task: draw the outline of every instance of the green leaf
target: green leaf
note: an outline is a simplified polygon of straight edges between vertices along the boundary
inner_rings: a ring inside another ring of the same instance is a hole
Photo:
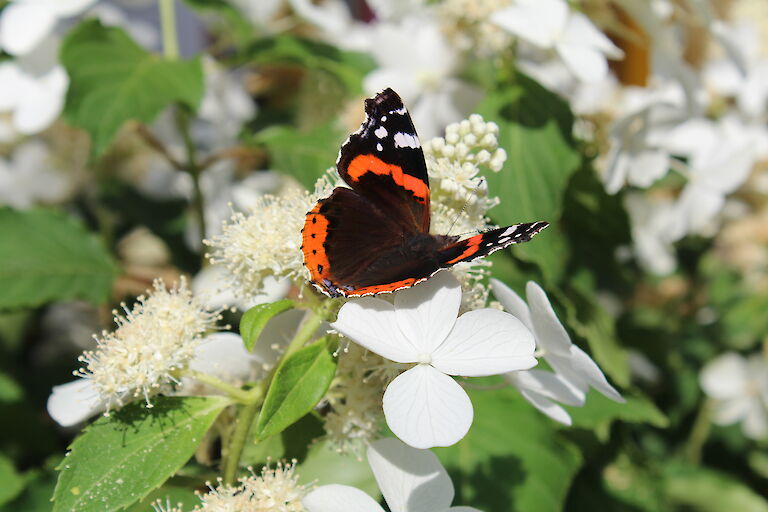
[[[271,168],[284,172],[294,177],[309,190],[313,190],[316,182],[327,170],[335,165],[338,149],[345,136],[333,124],[325,124],[307,131],[288,126],[273,126],[259,132],[255,137],[255,142],[264,145],[270,153],[271,161]]]
[[[469,391],[474,407],[474,422],[467,436],[454,446],[435,450],[450,472],[457,490],[456,505],[470,505],[483,510],[535,510],[539,512],[560,512],[572,479],[581,463],[580,455],[575,447],[558,436],[551,421],[531,406],[512,388],[493,391]]]
[[[663,486],[668,498],[672,502],[689,510],[695,510],[701,512],[717,512],[728,511],[751,512],[768,512],[768,501],[736,478],[714,470],[672,463],[665,466],[663,481]]]
[[[255,436],[259,439],[265,439],[280,432],[306,414],[321,400],[330,385],[336,370],[336,362],[328,350],[326,337],[298,351],[286,359],[277,370],[270,386],[258,419],[254,428]]]
[[[98,239],[87,231],[77,222],[53,211],[35,210],[22,212],[9,209],[0,209],[0,308],[36,307],[50,301],[79,298],[98,303],[105,301],[109,295],[116,268],[111,258]]]
[[[270,319],[282,312],[286,311],[294,307],[294,302],[288,298],[271,303],[257,305],[249,309],[242,317],[240,324],[240,333],[248,351],[252,351],[262,331]]]
[[[297,469],[301,483],[306,485],[313,484],[317,486],[336,484],[352,486],[362,490],[377,499],[380,494],[378,486],[363,453],[361,457],[357,457],[353,454],[340,453],[327,441],[321,441],[311,445],[306,459],[301,462]]]
[[[508,158],[503,169],[497,173],[485,173],[491,193],[501,198],[501,203],[491,211],[492,220],[501,225],[535,221],[547,221],[553,224],[531,242],[514,247],[513,253],[525,261],[534,263],[539,266],[547,279],[553,282],[562,277],[568,253],[567,243],[557,224],[561,216],[563,197],[569,178],[579,165],[580,157],[571,134],[573,117],[566,103],[556,95],[522,74],[517,74],[515,83],[492,93],[478,106],[477,112],[499,125],[499,145],[506,150]]]
[[[312,70],[324,71],[336,77],[345,87],[349,93],[356,94],[362,92],[362,78],[376,66],[371,56],[361,53],[341,50],[334,46],[315,40],[306,39],[287,33],[283,33],[275,36],[266,37],[255,42],[244,51],[250,58],[250,62],[260,64],[293,63]]]
[[[8,458],[4,455],[0,454],[0,506],[14,499],[24,489],[24,479],[17,473],[12,460]]]
[[[69,122],[88,131],[92,139],[92,156],[101,156],[123,123],[131,119],[149,123],[166,107],[173,102],[180,102],[195,110],[205,90],[200,59],[185,61],[170,61],[148,53],[134,42],[122,29],[103,26],[98,20],[89,20],[82,23],[67,36],[62,45],[60,58],[70,77],[70,85],[66,96],[65,115]]]
[[[34,470],[26,473],[27,481],[26,487],[20,495],[10,503],[0,506],[0,512],[51,512],[51,497],[54,491],[56,479],[54,470],[43,472],[38,470]]]
[[[0,373],[0,402],[7,403],[11,403],[19,401],[23,396],[23,390],[11,377],[3,373]]]
[[[71,451],[60,467],[60,474],[54,495],[54,512],[97,511],[119,510],[141,499],[164,482],[189,460],[205,434],[223,409],[232,402],[225,397],[160,397],[154,399],[154,408],[146,408],[142,403],[133,403],[107,417],[101,417],[72,443]]]

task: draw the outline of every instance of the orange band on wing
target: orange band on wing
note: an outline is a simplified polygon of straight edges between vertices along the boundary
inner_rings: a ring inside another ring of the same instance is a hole
[[[426,279],[425,277],[421,278],[410,278],[395,282],[379,285],[374,285],[355,289],[351,291],[346,291],[343,295],[350,297],[390,292],[409,287],[417,283]]]
[[[306,216],[304,227],[302,231],[302,251],[304,255],[304,261],[305,265],[310,272],[311,278],[314,282],[321,283],[329,276],[330,264],[325,249],[324,245],[328,232],[328,219],[323,215],[319,213],[322,203],[318,202],[315,206]]]
[[[453,264],[458,262],[475,254],[479,250],[479,246],[483,238],[483,235],[477,235],[466,240],[467,244],[466,248],[460,255],[453,259],[446,262],[448,264]]]
[[[391,176],[395,184],[404,188],[413,193],[416,199],[423,203],[429,198],[429,189],[427,184],[423,180],[405,173],[400,166],[389,164],[372,154],[357,155],[350,163],[347,170],[348,175],[352,181],[358,181],[361,176],[368,173]]]

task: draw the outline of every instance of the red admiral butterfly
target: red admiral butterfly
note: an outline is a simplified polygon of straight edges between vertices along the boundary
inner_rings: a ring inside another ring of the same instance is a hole
[[[359,130],[351,135],[341,147],[336,165],[340,176],[351,188],[337,187],[329,197],[320,200],[307,215],[302,232],[304,263],[310,272],[312,284],[329,297],[370,295],[407,288],[427,279],[440,270],[462,262],[482,257],[515,243],[526,242],[547,226],[547,222],[526,223],[495,229],[461,240],[456,236],[430,234],[430,193],[425,159],[412,121],[399,96],[390,88],[365,101],[366,118]]]

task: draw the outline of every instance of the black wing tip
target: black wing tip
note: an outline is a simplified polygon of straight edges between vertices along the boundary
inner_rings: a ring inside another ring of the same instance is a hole
[[[392,88],[385,88],[373,97],[365,100],[365,112],[371,116],[380,113],[386,113],[398,110],[404,107],[402,100],[398,94]]]

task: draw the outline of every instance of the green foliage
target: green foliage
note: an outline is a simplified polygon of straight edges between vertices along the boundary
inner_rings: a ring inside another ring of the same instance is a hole
[[[491,92],[476,109],[487,120],[496,122],[499,126],[499,146],[506,150],[508,158],[504,167],[499,173],[486,173],[490,190],[503,200],[491,212],[494,222],[502,225],[540,220],[550,222],[551,226],[532,241],[514,248],[513,253],[525,261],[537,264],[548,281],[555,282],[563,276],[569,248],[559,226],[564,194],[570,176],[577,169],[580,159],[572,135],[573,117],[566,103],[554,94],[524,75],[518,74],[512,86]]]
[[[328,350],[328,338],[323,338],[289,356],[278,368],[271,383],[259,416],[254,427],[254,432],[257,439],[265,439],[278,433],[309,412],[324,396],[335,374],[336,362]]]
[[[669,500],[678,506],[703,512],[739,511],[744,512],[768,512],[768,501],[735,478],[721,472],[710,469],[674,463],[665,467],[663,475],[663,489]]]
[[[149,123],[167,106],[178,101],[195,110],[202,97],[204,88],[201,63],[199,59],[187,61],[170,61],[148,53],[134,42],[122,29],[103,26],[98,20],[84,21],[65,38],[61,50],[61,61],[70,76],[70,82],[65,105],[65,117],[71,123],[86,130],[92,138],[92,156],[100,156],[105,151],[121,126],[129,119]]]
[[[23,391],[19,385],[9,376],[0,372],[0,403],[11,403],[19,401],[23,396]]]
[[[17,211],[9,209],[0,209],[0,309],[7,308],[35,307],[54,300],[83,299],[96,303],[103,302],[108,298],[116,271],[115,264],[98,239],[77,222],[61,214],[46,210]]]
[[[669,422],[665,415],[647,398],[640,396],[625,395],[626,403],[617,403],[592,390],[587,397],[586,404],[582,407],[566,407],[573,421],[573,427],[594,430],[601,439],[607,440],[611,424],[615,421],[622,421],[632,423],[646,423],[658,428],[665,428],[669,426]]]
[[[24,479],[17,473],[12,461],[4,455],[0,454],[0,482],[3,482],[0,486],[0,505],[7,503],[16,497],[24,489]]]
[[[467,436],[455,446],[435,450],[451,474],[457,493],[454,504],[469,504],[482,510],[533,510],[544,512],[561,510],[572,479],[579,467],[581,458],[575,446],[558,437],[551,421],[532,407],[512,388],[498,390],[470,392],[474,410],[474,422]]]
[[[271,318],[294,307],[294,302],[288,298],[271,303],[257,305],[249,309],[243,316],[240,322],[240,334],[248,351],[252,351],[262,331]]]
[[[325,72],[339,80],[349,94],[358,94],[362,92],[361,86],[363,76],[374,68],[373,60],[370,56],[360,53],[341,50],[323,42],[308,39],[284,33],[260,39],[251,44],[244,52],[250,61],[256,64],[294,64],[307,69]]]
[[[142,403],[133,403],[106,417],[100,418],[90,426],[71,444],[71,451],[60,467],[61,471],[54,495],[54,511],[104,511],[119,510],[141,499],[164,482],[188,461],[217,417],[231,401],[222,397],[160,397],[154,399],[154,408],[146,408]]]
[[[12,501],[4,505],[0,505],[0,512],[50,512],[52,504],[50,500],[54,490],[56,482],[55,472],[51,471],[36,471],[25,474],[26,486],[18,497]]]
[[[379,488],[367,463],[365,453],[361,453],[359,458],[351,454],[340,453],[327,441],[320,441],[312,445],[306,458],[298,467],[300,483],[307,484],[313,483],[318,486],[323,485],[337,484],[354,486],[374,497],[379,496]]]
[[[255,138],[255,142],[262,144],[267,148],[271,157],[271,166],[292,176],[308,189],[313,191],[316,180],[335,164],[339,146],[344,138],[343,133],[332,124],[325,124],[307,131],[288,126],[274,126],[259,132]]]

